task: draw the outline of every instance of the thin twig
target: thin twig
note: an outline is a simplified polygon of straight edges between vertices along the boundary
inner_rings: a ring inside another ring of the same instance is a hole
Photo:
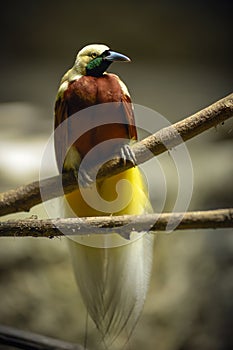
[[[83,235],[103,233],[111,233],[115,232],[127,238],[132,231],[137,232],[147,231],[152,233],[161,232],[167,232],[171,226],[176,230],[198,229],[217,228],[233,228],[233,208],[221,209],[205,211],[195,211],[183,213],[166,213],[158,214],[136,215],[110,216],[77,218],[35,220],[37,219],[13,220],[4,221],[0,223],[0,237],[23,237],[27,236],[36,237],[47,237],[52,238],[56,236],[67,235]]]
[[[14,348],[22,349],[27,350],[84,350],[83,346],[70,343],[66,342],[56,339],[42,335],[36,334],[31,332],[19,330],[14,328],[0,325],[0,344],[7,346],[14,346]]]
[[[197,113],[171,126],[164,128],[161,130],[132,146],[138,164],[142,163],[153,157],[162,153],[197,135],[210,128],[215,126],[233,116],[233,93]],[[51,178],[35,182],[4,193],[0,195],[0,216],[23,211],[28,211],[34,206],[42,202],[40,192],[40,188],[47,197],[42,200],[48,200],[58,196],[62,195],[59,184],[61,180],[60,176],[56,176]],[[98,173],[97,181],[114,175],[130,168],[132,164],[128,162],[125,166],[119,158],[114,158],[103,166]],[[65,194],[71,192],[78,187],[77,182],[72,173],[63,175],[63,186]]]

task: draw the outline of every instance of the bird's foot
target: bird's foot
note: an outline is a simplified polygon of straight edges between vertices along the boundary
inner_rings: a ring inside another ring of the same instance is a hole
[[[126,145],[122,146],[120,151],[121,155],[121,158],[123,161],[124,166],[127,162],[128,161],[129,161],[133,164],[134,168],[137,164],[137,162],[136,157],[134,152],[128,144],[124,144]]]
[[[94,181],[88,172],[84,169],[77,168],[79,169],[74,169],[74,175],[80,187],[84,187],[85,188],[91,185]]]
[[[127,240],[130,240],[130,233],[126,232],[125,233],[123,232],[119,232],[119,235],[123,238]]]

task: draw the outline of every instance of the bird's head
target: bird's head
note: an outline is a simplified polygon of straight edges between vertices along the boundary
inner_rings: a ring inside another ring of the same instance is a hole
[[[74,67],[77,72],[82,75],[88,75],[97,77],[101,76],[107,69],[111,63],[115,61],[130,62],[130,59],[126,56],[122,54],[112,51],[108,46],[101,44],[92,44],[84,47],[78,54],[75,62]]]

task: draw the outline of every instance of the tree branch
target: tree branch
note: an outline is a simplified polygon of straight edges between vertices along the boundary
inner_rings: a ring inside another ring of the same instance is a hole
[[[233,208],[223,209],[204,211],[195,211],[183,213],[166,213],[158,214],[136,215],[110,216],[77,218],[35,220],[37,219],[12,220],[0,222],[0,237],[47,237],[52,238],[56,236],[69,235],[80,235],[104,233],[110,233],[115,232],[122,235],[127,238],[132,231],[140,232],[145,231],[154,233],[160,231],[166,231],[169,224],[176,225],[175,230],[199,229],[216,228],[233,228]]]
[[[181,121],[161,130],[132,146],[138,164],[145,162],[154,156],[158,155],[178,145],[184,141],[186,141],[208,129],[215,126],[233,116],[233,94],[230,95],[209,106],[195,114]],[[23,211],[28,211],[34,206],[41,203],[40,187],[47,195],[46,200],[62,195],[59,184],[61,180],[60,176],[56,176],[51,178],[40,181],[42,182],[37,181],[14,190],[11,190],[0,195],[0,216]],[[131,167],[132,163],[122,164],[120,158],[114,158],[103,166],[100,170],[98,174],[97,180],[101,180],[119,173]],[[77,182],[73,174],[63,174],[63,185],[65,194],[71,192],[78,187]]]
[[[70,343],[66,342],[56,339],[37,334],[31,332],[19,330],[14,328],[0,325],[0,343],[9,346],[14,346],[14,348],[22,349],[27,350],[84,350],[83,346]]]

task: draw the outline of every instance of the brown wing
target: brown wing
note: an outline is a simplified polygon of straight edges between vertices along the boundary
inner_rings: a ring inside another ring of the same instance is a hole
[[[56,159],[59,171],[61,174],[64,161],[68,146],[68,136],[67,127],[64,127],[60,126],[64,120],[65,121],[68,117],[68,108],[67,104],[62,97],[60,97],[56,100],[55,107],[55,111],[54,130],[55,128],[54,135],[54,142]]]
[[[133,108],[131,100],[126,87],[124,83],[120,79],[116,74],[109,73],[98,79],[98,99],[97,103],[116,102],[121,102],[122,104],[121,112],[119,116],[119,120],[122,120],[125,126],[125,136],[131,140],[137,140],[137,131],[135,126],[135,122]]]
[[[110,73],[108,74],[107,74],[109,78],[115,80],[117,83],[118,88],[120,91],[120,95],[116,98],[118,99],[113,99],[117,102],[122,102],[122,115],[125,122],[125,125],[128,137],[131,140],[137,140],[137,132],[135,124],[135,120],[134,115],[132,102],[127,89],[125,85],[120,79],[117,75]],[[117,96],[116,92],[115,90],[113,96]]]
[[[124,113],[126,120],[129,137],[130,140],[137,140],[137,130],[135,125],[135,121],[133,109],[132,102],[129,96],[123,93],[122,96],[122,101]]]

